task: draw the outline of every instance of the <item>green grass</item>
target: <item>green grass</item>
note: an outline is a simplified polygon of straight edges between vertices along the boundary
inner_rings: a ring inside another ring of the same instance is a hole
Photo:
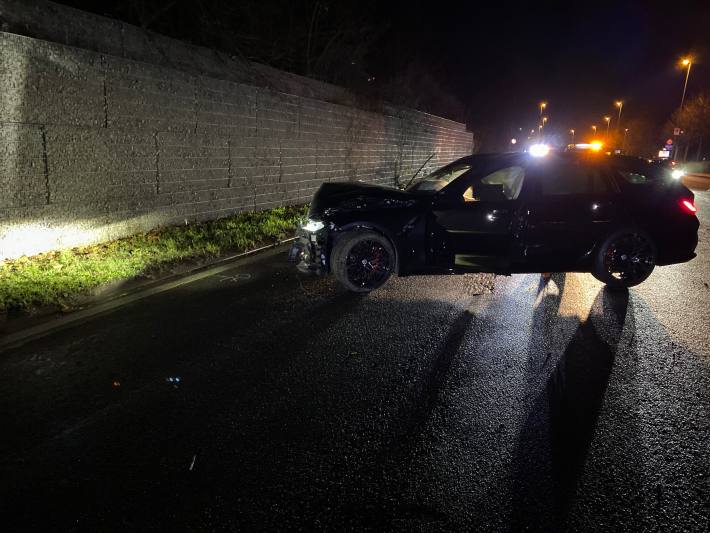
[[[49,304],[65,305],[71,298],[111,281],[135,277],[187,259],[201,259],[215,257],[227,252],[244,251],[291,236],[298,222],[306,213],[306,206],[273,209],[259,212],[245,213],[213,221],[161,228],[114,241],[0,262],[0,312],[16,311]]]

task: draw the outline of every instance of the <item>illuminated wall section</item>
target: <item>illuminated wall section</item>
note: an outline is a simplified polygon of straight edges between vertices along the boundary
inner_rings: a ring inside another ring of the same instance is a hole
[[[15,16],[27,16],[27,24],[12,23],[47,38],[55,38],[42,6],[51,5],[53,19],[71,34],[70,20],[82,19],[81,48],[8,32],[0,33],[0,259],[116,238],[162,225],[215,218],[238,212],[306,202],[323,181],[356,180],[393,185],[395,175],[409,176],[433,153],[426,171],[472,152],[473,139],[462,124],[414,111],[390,108],[378,113],[329,101],[343,98],[343,89],[260,66],[260,77],[269,76],[270,88],[254,85],[254,80],[234,81],[244,77],[222,61],[213,61],[214,52],[151,35],[153,47],[137,45],[147,38],[136,28],[50,3],[28,2],[34,11],[11,10]],[[124,48],[113,48],[115,40],[90,33],[110,34],[120,24]],[[0,0],[1,9],[13,1]]]

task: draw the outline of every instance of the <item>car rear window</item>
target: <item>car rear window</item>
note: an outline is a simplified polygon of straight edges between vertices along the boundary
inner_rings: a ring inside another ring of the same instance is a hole
[[[635,161],[631,163],[614,164],[613,168],[617,175],[621,177],[625,182],[636,185],[642,185],[657,182],[666,179],[670,177],[670,170],[658,164],[649,164],[642,161]]]
[[[650,178],[645,174],[639,172],[635,172],[623,170],[620,170],[616,172],[624,179],[628,182],[634,184],[643,184],[649,182]]]

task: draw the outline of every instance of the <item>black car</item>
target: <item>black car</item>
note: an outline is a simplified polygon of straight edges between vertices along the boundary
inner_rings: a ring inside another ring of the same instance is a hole
[[[501,274],[545,272],[589,272],[612,288],[623,288],[639,284],[650,275],[654,267],[687,261],[695,257],[698,226],[693,192],[671,177],[668,170],[636,157],[554,152],[538,158],[527,153],[468,156],[425,176],[413,180],[404,190],[355,182],[324,183],[313,197],[307,222],[300,228],[289,257],[303,270],[332,274],[351,291],[366,292],[381,286],[391,275],[442,274],[482,272]]]

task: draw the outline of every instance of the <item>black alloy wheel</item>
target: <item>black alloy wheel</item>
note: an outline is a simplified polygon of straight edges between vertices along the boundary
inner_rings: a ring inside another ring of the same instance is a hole
[[[339,281],[348,289],[355,292],[369,292],[383,285],[395,270],[395,259],[394,250],[390,242],[383,236],[377,233],[369,231],[357,231],[343,236],[335,245],[331,260],[331,269]]]
[[[371,290],[380,286],[389,276],[391,272],[391,259],[388,251],[379,242],[371,240],[359,240],[350,250],[346,259],[346,266],[348,277],[351,283],[362,288]]]
[[[615,233],[608,237],[600,247],[597,253],[593,275],[613,288],[624,288],[638,285],[649,277],[656,265],[656,249],[650,237],[642,231],[624,230]]]

